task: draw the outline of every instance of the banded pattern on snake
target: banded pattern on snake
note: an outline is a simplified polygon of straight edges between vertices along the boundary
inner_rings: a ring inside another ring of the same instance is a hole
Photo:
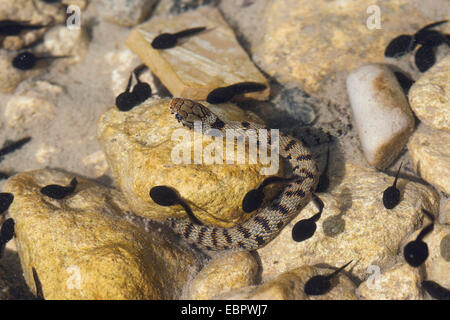
[[[280,134],[279,143],[279,155],[288,160],[292,167],[294,177],[277,198],[260,210],[248,220],[231,228],[225,228],[195,224],[188,219],[169,219],[171,228],[181,237],[203,249],[210,250],[255,250],[271,241],[309,202],[318,182],[318,168],[309,149],[300,141],[288,135]],[[221,130],[225,135],[225,129],[261,129],[265,127],[256,123],[233,121],[224,121],[220,119],[207,108],[201,104],[187,99],[175,98],[170,101],[170,109],[180,123],[192,129],[195,121],[201,121],[203,131],[213,128]]]

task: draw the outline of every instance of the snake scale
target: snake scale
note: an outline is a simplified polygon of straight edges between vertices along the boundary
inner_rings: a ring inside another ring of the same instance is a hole
[[[294,178],[286,186],[278,197],[261,209],[247,221],[230,228],[215,227],[196,224],[188,219],[169,219],[170,225],[174,232],[187,241],[205,250],[255,250],[270,242],[309,202],[318,182],[318,167],[310,151],[302,142],[281,132],[279,139],[279,154],[288,161],[292,167]],[[250,122],[228,121],[221,120],[206,107],[197,102],[180,98],[173,98],[170,102],[170,109],[178,121],[188,128],[193,129],[195,121],[202,121],[202,131],[213,128],[221,130],[224,136],[227,129],[252,129],[256,130],[265,128],[264,126]]]

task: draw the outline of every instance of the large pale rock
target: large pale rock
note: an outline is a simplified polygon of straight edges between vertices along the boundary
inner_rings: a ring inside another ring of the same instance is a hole
[[[23,0],[2,0],[0,3],[0,20],[4,20],[25,21],[31,24],[36,25],[51,26],[51,25],[65,22],[66,16],[64,8],[59,4],[48,4],[43,1]],[[40,40],[48,29],[49,28],[41,28],[41,29],[25,31],[16,36],[7,36],[3,38],[3,48],[10,50],[18,50],[22,48],[27,47]]]
[[[358,287],[358,291],[363,298],[373,300],[418,300],[422,299],[421,286],[422,277],[418,268],[414,268],[405,263],[401,263],[380,274],[374,274],[367,280]]]
[[[274,240],[258,251],[261,258],[263,271],[262,275],[263,279],[272,278],[285,271],[290,270],[305,264],[312,265],[323,263],[335,266],[342,265],[351,260],[358,262],[351,271],[362,280],[370,276],[366,269],[373,264],[383,269],[392,264],[404,238],[421,226],[422,215],[421,208],[423,207],[436,214],[439,204],[438,195],[432,189],[411,181],[399,178],[397,185],[401,193],[401,201],[394,209],[390,210],[385,209],[382,202],[383,191],[392,184],[394,178],[371,169],[361,167],[347,162],[345,166],[341,171],[329,176],[331,181],[330,192],[325,194],[319,194],[325,205],[321,218],[316,224],[317,228],[315,234],[310,238],[302,242],[295,242],[292,238],[292,229],[296,222],[302,219],[308,218],[317,213],[317,208],[311,201],[292,222],[288,224]]]
[[[90,181],[77,177],[79,183],[74,193],[61,200],[55,200],[41,194],[40,189],[49,184],[67,185],[74,175],[54,170],[38,170],[19,174],[9,179],[4,186],[4,192],[13,192],[15,199],[9,210],[9,214],[15,221],[15,231],[17,247],[26,281],[32,291],[37,292],[32,273],[32,267],[37,271],[45,299],[173,299],[178,297],[191,269],[197,266],[195,256],[188,250],[168,241],[166,236],[155,227],[151,226],[146,230],[138,224],[130,222],[126,214],[129,210],[123,197],[118,191],[104,187]]]
[[[432,232],[424,237],[423,241],[428,245],[429,255],[424,264],[426,271],[426,280],[432,280],[438,283],[445,288],[450,288],[450,226],[447,225],[435,224]],[[405,242],[405,244],[417,238],[419,231],[417,231],[410,236]]]
[[[259,270],[259,266],[255,256],[248,252],[245,251],[241,252],[229,252],[215,256],[211,262],[202,269],[191,283],[187,295],[187,299],[202,300],[206,300],[223,293],[235,289],[250,286],[256,283]]]
[[[261,169],[266,165],[256,164],[235,164],[231,165],[217,164],[206,165],[201,161],[194,163],[195,157],[191,154],[189,163],[177,163],[176,158],[179,149],[193,150],[195,145],[200,146],[202,150],[212,143],[208,136],[199,134],[194,137],[193,131],[183,127],[169,111],[169,99],[157,99],[153,98],[127,112],[121,112],[115,107],[110,108],[99,118],[97,135],[116,183],[122,191],[132,211],[136,214],[158,220],[163,220],[169,217],[186,217],[185,211],[181,206],[161,207],[150,198],[149,192],[152,187],[163,185],[175,188],[188,203],[196,217],[203,222],[228,227],[245,220],[251,215],[242,212],[242,201],[246,193],[260,185],[267,176],[261,175]],[[254,116],[230,103],[219,105],[210,105],[205,103],[214,113],[225,120],[235,120],[261,122]],[[268,200],[280,186],[272,185],[276,189],[266,188]],[[179,135],[187,135],[186,139]]]
[[[413,34],[420,27],[430,23],[430,19],[439,20],[446,19],[445,12],[442,7],[448,7],[448,2],[440,1],[442,13],[440,19],[435,14],[433,19],[429,17],[422,11],[423,3],[412,4],[411,0],[316,1],[302,0],[276,0],[271,2],[266,6],[263,17],[259,19],[265,21],[266,30],[262,41],[252,49],[254,60],[262,69],[282,82],[287,82],[293,80],[299,81],[307,92],[313,93],[325,92],[338,76],[359,66],[363,63],[382,62],[384,58],[384,51],[390,40],[401,34]],[[379,20],[381,24],[378,30],[374,24],[377,10],[376,5],[379,9]]]
[[[410,90],[408,95],[411,107],[418,118],[428,126],[433,128],[450,132],[450,83],[449,79],[450,69],[450,55],[448,55],[419,78],[419,80],[414,83]]]
[[[408,144],[408,149],[412,159],[415,172],[428,182],[448,194],[450,194],[450,133],[442,131],[434,130],[422,125],[413,134]]]
[[[309,266],[302,266],[290,271],[283,273],[276,278],[259,286],[249,287],[227,293],[216,298],[223,299],[240,300],[244,299],[257,300],[357,300],[355,292],[355,284],[346,276],[342,272],[331,280],[332,289],[324,295],[314,296],[309,296],[304,293],[304,284],[312,277],[318,275],[327,275],[335,271],[331,269],[318,268]]]
[[[364,154],[369,164],[381,170],[389,166],[397,157],[403,149],[414,129],[414,118],[404,93],[401,87],[393,73],[386,65],[378,64],[370,64],[358,68],[352,71],[347,78],[347,90],[349,97],[356,126]]]
[[[205,100],[209,92],[218,87],[227,86],[235,83],[249,81],[263,83],[269,88],[263,91],[246,94],[243,96],[261,100],[267,99],[270,91],[267,81],[251,61],[246,53],[240,46],[232,30],[226,23],[217,9],[206,7],[201,8],[171,18],[161,17],[156,17],[133,30],[127,40],[127,44],[162,82],[173,95],[196,100]],[[173,33],[190,28],[207,26],[207,31],[179,41],[178,45],[173,48],[162,50],[156,50],[152,48],[151,43],[155,37],[162,33]]]
[[[146,19],[149,15],[153,7],[157,0],[97,0],[95,4],[100,15],[104,19],[109,22],[128,27],[137,25]]]

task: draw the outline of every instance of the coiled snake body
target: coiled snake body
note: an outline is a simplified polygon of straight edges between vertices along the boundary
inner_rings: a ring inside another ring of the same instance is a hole
[[[248,220],[231,228],[225,228],[195,224],[188,219],[170,219],[170,225],[175,232],[183,238],[201,248],[208,250],[255,250],[263,246],[273,239],[296,215],[309,202],[318,182],[318,169],[310,151],[302,142],[288,135],[280,134],[279,141],[279,154],[291,164],[294,177],[277,198],[260,210]],[[195,121],[201,121],[203,131],[214,128],[222,131],[225,137],[225,129],[241,129],[245,130],[252,129],[256,130],[265,128],[261,125],[247,122],[231,121],[224,121],[220,119],[207,108],[201,104],[187,99],[175,98],[170,101],[170,109],[180,123],[192,129]]]

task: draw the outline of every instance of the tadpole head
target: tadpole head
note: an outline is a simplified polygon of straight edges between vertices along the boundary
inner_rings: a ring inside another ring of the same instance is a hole
[[[142,82],[138,82],[134,87],[132,92],[140,103],[144,101],[150,97],[152,93],[151,88],[149,84]]]
[[[310,238],[314,235],[315,232],[317,227],[315,222],[310,219],[305,219],[297,222],[294,226],[292,230],[292,237],[294,241],[299,242],[304,241]]]
[[[4,213],[9,208],[12,203],[14,199],[14,198],[13,194],[9,193],[0,193],[0,214]]]
[[[24,52],[20,53],[13,59],[12,64],[15,68],[22,70],[27,70],[31,69],[35,66],[37,59],[35,55],[30,52]]]
[[[423,264],[427,258],[429,254],[428,247],[426,243],[422,241],[418,241],[417,240],[409,242],[405,247],[404,250],[404,257],[407,263],[413,267],[417,267]]]
[[[244,212],[249,213],[256,210],[261,207],[264,197],[264,193],[262,189],[254,189],[250,191],[245,195],[245,196],[242,203],[242,207]]]
[[[130,92],[123,92],[116,97],[116,104],[117,108],[121,111],[129,111],[139,103],[137,98],[136,95]]]
[[[399,203],[400,197],[400,192],[396,187],[392,186],[386,189],[383,193],[383,204],[386,209],[393,209]]]
[[[391,40],[391,41],[388,45],[385,50],[385,56],[388,57],[398,58],[409,52],[413,50],[415,45],[414,39],[412,36],[408,35],[401,35]]]
[[[170,206],[175,205],[180,203],[180,198],[177,192],[172,188],[165,186],[156,186],[151,189],[149,194],[152,200],[159,205],[164,206]]]
[[[206,100],[208,103],[215,104],[224,103],[229,101],[233,98],[234,94],[233,90],[229,87],[220,87],[211,91],[208,95]]]
[[[5,243],[6,243],[12,239],[14,235],[14,229],[15,223],[13,219],[11,218],[10,218],[6,220],[1,227],[0,232],[0,242]]]
[[[177,37],[174,35],[170,33],[163,33],[154,38],[154,39],[151,44],[151,46],[155,49],[166,49],[171,48],[175,46],[177,42]]]
[[[311,277],[304,285],[304,290],[305,294],[310,295],[322,295],[326,293],[330,290],[331,285],[330,280],[325,276],[319,275]]]

